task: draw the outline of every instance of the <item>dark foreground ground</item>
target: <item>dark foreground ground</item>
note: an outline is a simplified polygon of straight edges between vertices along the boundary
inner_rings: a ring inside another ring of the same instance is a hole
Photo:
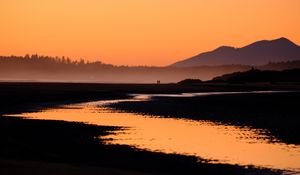
[[[195,157],[174,155],[158,153],[136,150],[126,146],[114,145],[103,145],[98,136],[105,135],[110,131],[123,128],[88,125],[80,123],[76,123],[59,121],[33,120],[11,117],[3,117],[2,114],[17,113],[38,110],[45,107],[49,107],[67,103],[93,100],[119,98],[127,98],[126,93],[170,93],[187,92],[220,91],[258,90],[275,89],[297,89],[297,85],[286,85],[263,87],[259,85],[217,85],[213,84],[198,86],[158,85],[142,85],[77,84],[21,83],[0,83],[0,174],[71,174],[187,174],[273,174],[277,173],[266,169],[246,168],[233,165],[219,164],[209,164],[204,161],[199,161]],[[146,111],[138,111],[141,112],[152,112],[147,104]],[[160,100],[164,106],[167,101]]]
[[[300,84],[291,84],[287,83],[277,84],[264,83],[254,84],[222,84],[205,83],[197,85],[162,84],[159,85],[155,84],[105,84],[71,83],[10,83],[0,82],[0,114],[7,113],[16,113],[19,111],[32,110],[33,106],[38,107],[45,107],[57,104],[70,103],[84,101],[119,98],[126,98],[128,93],[172,93],[195,92],[229,91],[242,91],[265,90],[300,90]]]
[[[203,162],[201,163],[194,157],[183,156],[149,152],[136,150],[126,146],[103,145],[98,137],[107,134],[106,132],[117,128],[88,125],[83,124],[58,121],[50,121],[28,120],[17,118],[1,117],[0,122],[0,135],[1,139],[0,154],[0,170],[1,174],[135,174],[197,174],[201,173],[208,174],[245,174],[249,173],[258,174],[274,174],[267,170],[259,170],[254,168],[246,169],[238,166],[222,164],[210,164]]]

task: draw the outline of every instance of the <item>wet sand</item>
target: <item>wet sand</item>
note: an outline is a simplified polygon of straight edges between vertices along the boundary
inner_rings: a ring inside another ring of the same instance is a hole
[[[123,127],[125,130],[114,130],[112,134],[100,137],[106,144],[123,145],[131,146],[139,149],[156,152],[161,152],[169,154],[177,154],[194,156],[208,161],[208,163],[221,163],[244,166],[252,165],[260,167],[279,169],[296,172],[300,172],[300,146],[288,144],[273,139],[268,130],[256,129],[248,127],[242,127],[225,124],[218,122],[177,118],[156,117],[152,115],[139,114],[107,108],[107,104],[129,101],[141,101],[149,99],[144,95],[138,96],[128,99],[105,100],[65,105],[35,112],[25,113],[19,114],[27,118],[41,120],[60,120],[72,122],[82,122],[90,124],[110,126],[114,127],[116,126]],[[216,95],[216,93],[205,92],[201,95]],[[218,93],[219,94],[232,94],[229,92]],[[8,115],[12,117],[16,115]]]
[[[28,120],[20,118],[8,117],[0,116],[0,123],[1,146],[0,153],[1,158],[0,165],[1,169],[8,174],[38,174],[47,172],[51,174],[84,174],[92,168],[95,173],[100,172],[114,174],[131,174],[136,171],[139,174],[151,173],[184,174],[197,174],[201,173],[208,174],[275,174],[280,172],[275,172],[265,169],[257,169],[253,167],[247,168],[234,165],[220,164],[210,164],[203,162],[192,156],[183,156],[171,154],[165,154],[136,150],[127,146],[115,145],[103,145],[97,136],[106,134],[110,131],[122,128],[89,125],[80,123],[57,121]],[[1,105],[0,114],[7,114],[38,110],[44,108],[61,105],[61,104],[106,99],[123,98],[127,98],[127,93],[166,93],[216,91],[224,90],[225,91],[243,89],[265,90],[266,87],[253,86],[231,85],[220,86],[214,85],[200,86],[156,85],[125,85],[81,84],[15,83],[0,83]],[[295,87],[289,85],[289,89],[295,89]],[[68,167],[60,171],[61,166]],[[271,87],[275,89],[283,89],[280,87]],[[44,166],[48,168],[40,169]]]
[[[246,168],[234,165],[220,164],[212,164],[201,162],[196,158],[192,156],[184,156],[172,154],[155,153],[146,151],[136,150],[127,146],[115,145],[103,145],[98,136],[105,135],[109,131],[118,128],[89,125],[79,123],[58,121],[38,120],[29,120],[12,117],[0,117],[0,135],[1,139],[0,154],[1,159],[0,163],[0,167],[6,167],[0,170],[8,172],[8,174],[18,174],[22,170],[22,174],[33,174],[39,172],[57,174],[67,172],[69,174],[86,174],[87,167],[97,170],[106,169],[107,173],[118,174],[114,172],[134,172],[142,174],[152,173],[171,174],[197,174],[201,173],[208,174],[244,174],[248,173],[261,174],[276,174],[266,169]],[[63,171],[58,167],[65,166],[68,167]],[[41,164],[45,167],[41,170]],[[81,170],[75,173],[75,170]]]
[[[278,140],[292,144],[300,144],[300,136],[299,138],[300,129],[299,106],[300,92],[284,92],[284,93],[238,94],[217,95],[193,97],[155,97],[151,100],[136,102],[124,102],[112,104],[108,106],[114,109],[143,114],[176,118],[186,118],[196,120],[206,120],[243,127],[250,127],[258,129],[266,129],[271,132],[270,139],[274,136],[274,141]]]

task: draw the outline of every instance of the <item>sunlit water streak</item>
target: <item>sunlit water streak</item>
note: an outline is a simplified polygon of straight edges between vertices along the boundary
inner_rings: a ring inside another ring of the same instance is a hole
[[[197,156],[206,159],[215,160],[219,163],[226,163],[244,165],[253,165],[263,167],[296,171],[300,171],[300,145],[287,144],[278,142],[270,142],[268,134],[268,131],[235,126],[218,124],[213,122],[182,119],[166,118],[143,115],[114,110],[105,107],[107,104],[125,101],[133,101],[148,100],[154,97],[162,96],[167,97],[187,97],[203,95],[214,95],[240,93],[238,92],[214,92],[212,93],[189,93],[178,95],[155,94],[149,95],[145,94],[133,95],[135,98],[122,100],[108,100],[68,105],[52,109],[48,109],[37,112],[20,114],[21,116],[36,119],[58,120],[82,122],[99,125],[127,127],[127,130],[117,131],[115,135],[107,135],[103,138],[111,138],[106,141],[107,144],[123,144],[146,150]],[[254,93],[272,93],[269,91],[259,91]]]
[[[192,93],[188,93],[170,94],[128,94],[131,96],[136,99],[147,100],[148,100],[154,97],[189,97],[206,96],[223,95],[240,94],[259,94],[276,93],[281,93],[298,92],[296,91],[242,91],[238,92],[206,92]]]

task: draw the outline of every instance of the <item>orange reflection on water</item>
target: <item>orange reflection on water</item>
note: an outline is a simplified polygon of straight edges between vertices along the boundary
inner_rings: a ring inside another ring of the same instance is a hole
[[[152,151],[159,151],[167,153],[175,153],[189,155],[194,155],[206,159],[213,159],[223,163],[246,165],[252,165],[279,169],[283,169],[296,171],[300,171],[300,146],[293,145],[289,145],[282,143],[272,143],[268,142],[268,137],[259,130],[217,124],[212,122],[187,120],[183,119],[161,118],[117,111],[109,109],[103,106],[108,103],[114,103],[121,100],[115,100],[111,101],[103,101],[65,106],[60,108],[50,109],[32,113],[25,113],[21,116],[37,119],[73,121],[83,122],[93,124],[111,126],[117,126],[130,127],[124,132],[115,131],[117,134],[104,137],[114,139],[106,142],[109,144],[125,144]]]

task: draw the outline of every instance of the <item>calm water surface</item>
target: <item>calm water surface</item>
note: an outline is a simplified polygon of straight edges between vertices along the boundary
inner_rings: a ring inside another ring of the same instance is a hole
[[[83,122],[91,124],[126,127],[127,129],[115,132],[118,134],[105,136],[105,138],[113,138],[106,143],[108,144],[124,144],[147,150],[198,156],[205,159],[214,160],[213,163],[226,163],[244,165],[252,165],[271,168],[290,170],[300,172],[300,146],[276,142],[270,142],[270,138],[267,131],[219,124],[213,122],[182,119],[165,118],[124,112],[110,109],[104,106],[110,103],[117,103],[123,101],[128,101],[151,100],[152,97],[159,96],[185,96],[189,97],[203,95],[219,95],[224,93],[215,92],[211,93],[189,93],[173,95],[160,94],[150,95],[134,94],[132,99],[120,100],[110,100],[76,104],[64,106],[32,113],[24,113],[22,116],[35,119],[39,119],[73,121]],[[250,93],[277,93],[269,91],[258,91]],[[225,92],[228,93],[240,93],[238,92]]]

